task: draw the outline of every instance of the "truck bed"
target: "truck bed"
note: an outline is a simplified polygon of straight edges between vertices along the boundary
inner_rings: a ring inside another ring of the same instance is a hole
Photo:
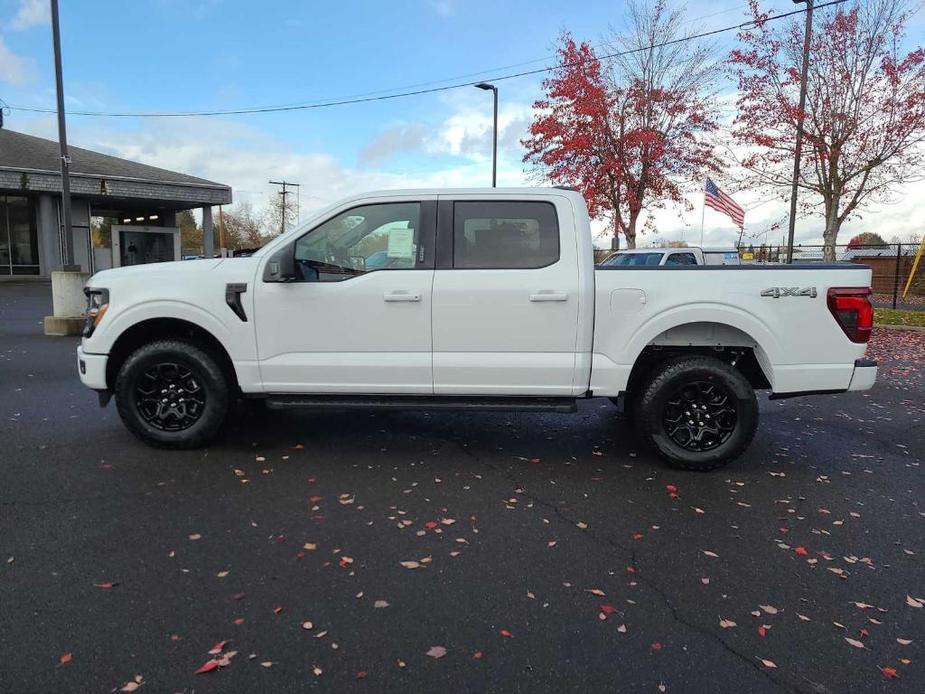
[[[851,342],[827,306],[827,291],[834,287],[870,287],[871,268],[852,264],[807,264],[784,266],[707,266],[598,268],[595,272],[595,305],[591,383],[594,395],[616,395],[625,390],[634,363],[646,347],[697,346],[750,347],[775,394],[849,390],[862,387],[855,374],[855,361],[863,358],[867,344]]]

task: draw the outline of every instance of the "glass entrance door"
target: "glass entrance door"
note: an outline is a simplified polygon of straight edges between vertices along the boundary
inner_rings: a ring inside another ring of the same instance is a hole
[[[120,265],[125,266],[161,262],[167,262],[176,260],[175,246],[176,234],[171,231],[162,232],[144,231],[132,231],[120,230],[119,235],[119,241],[118,248]]]

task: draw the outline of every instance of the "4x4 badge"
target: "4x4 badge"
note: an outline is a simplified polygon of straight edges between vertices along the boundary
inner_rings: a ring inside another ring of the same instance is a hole
[[[761,291],[761,296],[774,298],[789,297],[802,297],[817,298],[817,288],[814,286],[805,288],[793,287],[772,287]]]

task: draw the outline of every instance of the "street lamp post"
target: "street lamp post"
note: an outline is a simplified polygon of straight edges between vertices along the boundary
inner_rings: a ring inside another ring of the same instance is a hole
[[[790,209],[787,250],[787,263],[791,264],[793,260],[793,250],[795,230],[795,220],[797,207],[798,185],[800,173],[800,163],[802,148],[803,131],[809,61],[809,55],[812,32],[812,23],[814,4],[814,0],[792,0],[796,5],[805,2],[807,6],[803,47],[799,104],[797,117],[794,167],[791,191]]]
[[[493,91],[493,135],[492,158],[492,187],[497,187],[497,154],[498,132],[498,88],[494,85],[485,82],[474,85],[477,89]]]

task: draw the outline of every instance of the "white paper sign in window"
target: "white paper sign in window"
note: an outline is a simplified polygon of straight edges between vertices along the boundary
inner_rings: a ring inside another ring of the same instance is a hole
[[[414,249],[413,245],[414,237],[414,229],[405,228],[403,229],[390,229],[389,232],[387,254],[389,258],[414,258]]]

